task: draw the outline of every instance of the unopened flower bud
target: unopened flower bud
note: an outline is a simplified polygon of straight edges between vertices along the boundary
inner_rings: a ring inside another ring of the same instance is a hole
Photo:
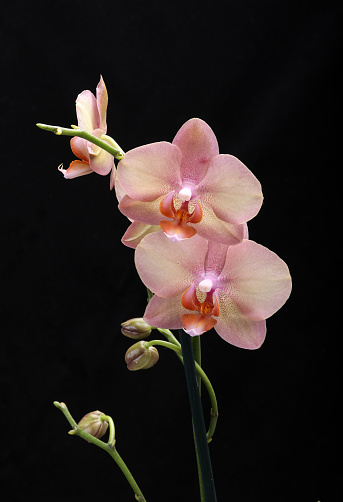
[[[104,418],[106,415],[99,411],[94,411],[85,415],[80,421],[78,425],[83,431],[88,433],[94,437],[99,439],[105,434],[108,427],[108,422],[105,420],[101,420],[102,415]]]
[[[135,339],[141,339],[145,338],[149,336],[152,330],[151,326],[146,323],[142,318],[133,318],[121,324],[121,330],[122,334],[130,338]]]
[[[150,368],[158,362],[159,356],[157,349],[153,346],[147,347],[146,348],[147,342],[141,341],[135,344],[128,349],[125,355],[125,360],[127,364],[127,368],[131,371],[134,371],[142,369],[146,369]]]

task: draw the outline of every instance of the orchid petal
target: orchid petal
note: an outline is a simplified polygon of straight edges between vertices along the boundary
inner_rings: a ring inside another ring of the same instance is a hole
[[[107,131],[106,115],[108,102],[108,95],[106,87],[103,79],[101,75],[98,85],[96,89],[96,98],[100,121],[98,127],[102,130],[105,135]]]
[[[114,167],[114,157],[109,153],[105,150],[98,146],[87,141],[87,145],[89,153],[89,163],[93,171],[101,175],[105,175],[109,174]],[[101,136],[102,132],[99,128],[93,131],[93,135],[97,137]]]
[[[93,93],[88,90],[86,90],[78,95],[76,102],[76,110],[78,122],[78,126],[86,131],[91,133],[95,129],[99,127],[99,114],[97,105],[97,101]]]
[[[221,275],[218,279],[218,283],[222,283],[221,289],[230,296],[244,316],[253,320],[260,320],[268,318],[278,310],[285,303],[289,296],[291,291],[291,279],[288,268],[285,262],[279,258],[276,254],[265,247],[253,241],[248,240],[244,240],[240,245],[228,247],[226,262]]]
[[[164,297],[172,297],[184,292],[188,288],[190,284],[197,282],[197,277],[202,277],[204,268],[204,262],[207,251],[207,242],[196,235],[190,239],[173,243],[161,232],[156,232],[145,237],[137,247],[135,255],[136,268],[143,282],[148,288],[159,296]]]
[[[159,210],[159,206],[163,196],[157,199],[150,202],[141,202],[131,198],[127,195],[124,195],[119,204],[119,210],[128,218],[133,221],[137,221],[151,225],[158,225],[160,221],[162,216]]]
[[[75,156],[82,160],[86,162],[89,162],[89,152],[87,146],[87,142],[86,140],[76,136],[75,136],[70,140],[71,149]]]
[[[177,146],[182,151],[181,173],[181,177],[184,183],[189,183],[196,186],[203,178],[206,173],[210,163],[211,158],[219,154],[219,149],[217,140],[212,130],[204,120],[194,118],[187,121],[180,129],[173,140],[173,144]]]
[[[149,234],[157,231],[161,231],[160,225],[149,225],[135,221],[128,227],[128,228],[122,238],[122,243],[128,247],[135,249],[144,237]]]
[[[71,179],[85,175],[90,174],[93,172],[88,163],[79,160],[75,160],[73,161],[72,161],[68,169],[64,169],[61,167],[59,167],[59,171],[63,174],[66,179]]]
[[[118,165],[118,178],[121,185],[128,196],[139,201],[151,201],[174,190],[179,190],[182,188],[180,176],[181,152],[176,146],[166,142],[160,142],[142,146],[129,151],[125,155]]]
[[[258,349],[262,344],[266,335],[266,324],[265,320],[261,320],[255,321],[244,317],[235,304],[228,296],[219,291],[219,297],[220,315],[217,319],[217,323],[215,329],[220,337],[230,344],[241,348],[250,349]]]
[[[254,217],[260,209],[263,199],[260,183],[248,168],[240,161],[236,158],[230,155],[218,155],[212,159],[205,176],[197,188],[197,194],[201,196],[201,201],[210,204],[214,211],[217,217],[224,221],[236,224],[242,224]]]
[[[162,298],[155,295],[149,302],[144,314],[143,319],[152,326],[158,327],[162,329],[182,329],[183,325],[180,317],[187,311],[181,306],[181,295],[171,298]]]
[[[212,208],[206,203],[205,203],[200,198],[203,216],[200,224],[195,227],[197,230],[198,235],[208,240],[228,245],[234,245],[239,243],[243,240],[244,234],[244,225],[237,225],[223,221],[216,216]]]

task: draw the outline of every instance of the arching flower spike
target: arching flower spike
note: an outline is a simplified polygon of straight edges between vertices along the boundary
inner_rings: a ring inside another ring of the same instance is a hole
[[[233,156],[219,153],[218,143],[212,130],[204,121],[195,118],[186,122],[177,133],[172,143],[164,142],[153,143],[136,148],[128,152],[118,165],[117,180],[125,194],[118,207],[130,220],[151,226],[159,225],[166,235],[176,241],[191,238],[196,234],[206,239],[230,245],[239,243],[243,239],[244,231],[244,224],[257,214],[261,206],[263,198],[260,183],[246,166]]]
[[[101,175],[106,175],[114,171],[114,160],[113,156],[98,146],[79,137],[73,137],[70,142],[73,153],[81,160],[76,160],[72,161],[68,169],[59,168],[65,178],[70,179],[95,172]],[[91,91],[87,90],[78,95],[76,102],[76,110],[79,127],[99,138],[106,134],[107,130],[106,114],[108,101],[108,96],[106,87],[102,76],[96,89],[96,98]]]
[[[234,246],[229,246],[208,242],[196,235],[187,241],[171,243],[160,231],[145,237],[137,247],[135,254],[136,267],[143,282],[155,295],[149,302],[143,318],[148,324],[165,329],[183,329],[192,336],[202,334],[213,327],[224,340],[236,346],[249,349],[256,349],[263,343],[266,332],[265,320],[276,312],[287,300],[291,291],[291,279],[287,265],[274,253],[265,247],[253,241],[245,240]]]

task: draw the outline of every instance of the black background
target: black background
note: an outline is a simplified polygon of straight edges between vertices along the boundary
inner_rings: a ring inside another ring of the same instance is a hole
[[[129,486],[108,455],[68,433],[69,425],[53,404],[53,400],[65,401],[76,420],[96,408],[114,417],[118,449],[135,476],[149,502],[199,500],[189,410],[182,366],[174,354],[162,349],[159,363],[149,371],[129,373],[123,359],[130,342],[120,334],[120,322],[143,314],[147,296],[133,265],[133,252],[119,242],[128,222],[119,212],[108,178],[92,175],[66,182],[56,169],[62,161],[66,168],[73,157],[67,137],[58,137],[34,127],[38,121],[67,127],[76,122],[74,100],[83,89],[95,90],[101,73],[109,91],[108,130],[125,151],[150,141],[171,140],[184,122],[195,115],[208,122],[217,136],[221,152],[234,154],[261,180],[265,201],[260,213],[249,225],[250,237],[279,254],[289,265],[293,278],[293,292],[287,304],[267,322],[268,334],[262,349],[250,352],[227,345],[213,331],[202,336],[203,366],[216,389],[220,412],[217,430],[210,447],[219,502],[330,502],[339,500],[339,459],[338,366],[340,360],[333,330],[333,290],[328,286],[337,234],[329,227],[334,218],[332,199],[338,173],[337,78],[339,52],[338,2],[272,1],[193,2],[123,1],[20,2],[13,0],[1,11],[1,190],[2,250],[1,269],[2,306],[1,391],[3,500],[75,501],[106,499],[120,502],[134,499]],[[210,406],[204,394],[205,420]]]

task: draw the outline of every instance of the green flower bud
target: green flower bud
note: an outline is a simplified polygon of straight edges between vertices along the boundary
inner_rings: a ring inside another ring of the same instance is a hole
[[[152,331],[152,327],[145,322],[142,318],[133,318],[121,324],[121,331],[123,335],[132,339],[142,339],[148,337]]]
[[[78,425],[83,431],[89,433],[94,437],[99,439],[105,434],[108,427],[108,422],[105,420],[101,420],[102,415],[104,418],[106,415],[99,411],[94,411],[85,415],[80,421]]]
[[[157,349],[154,346],[146,347],[147,343],[148,342],[140,341],[130,347],[127,351],[125,355],[125,359],[127,367],[130,371],[134,371],[142,369],[146,369],[150,368],[158,362],[159,356]]]

